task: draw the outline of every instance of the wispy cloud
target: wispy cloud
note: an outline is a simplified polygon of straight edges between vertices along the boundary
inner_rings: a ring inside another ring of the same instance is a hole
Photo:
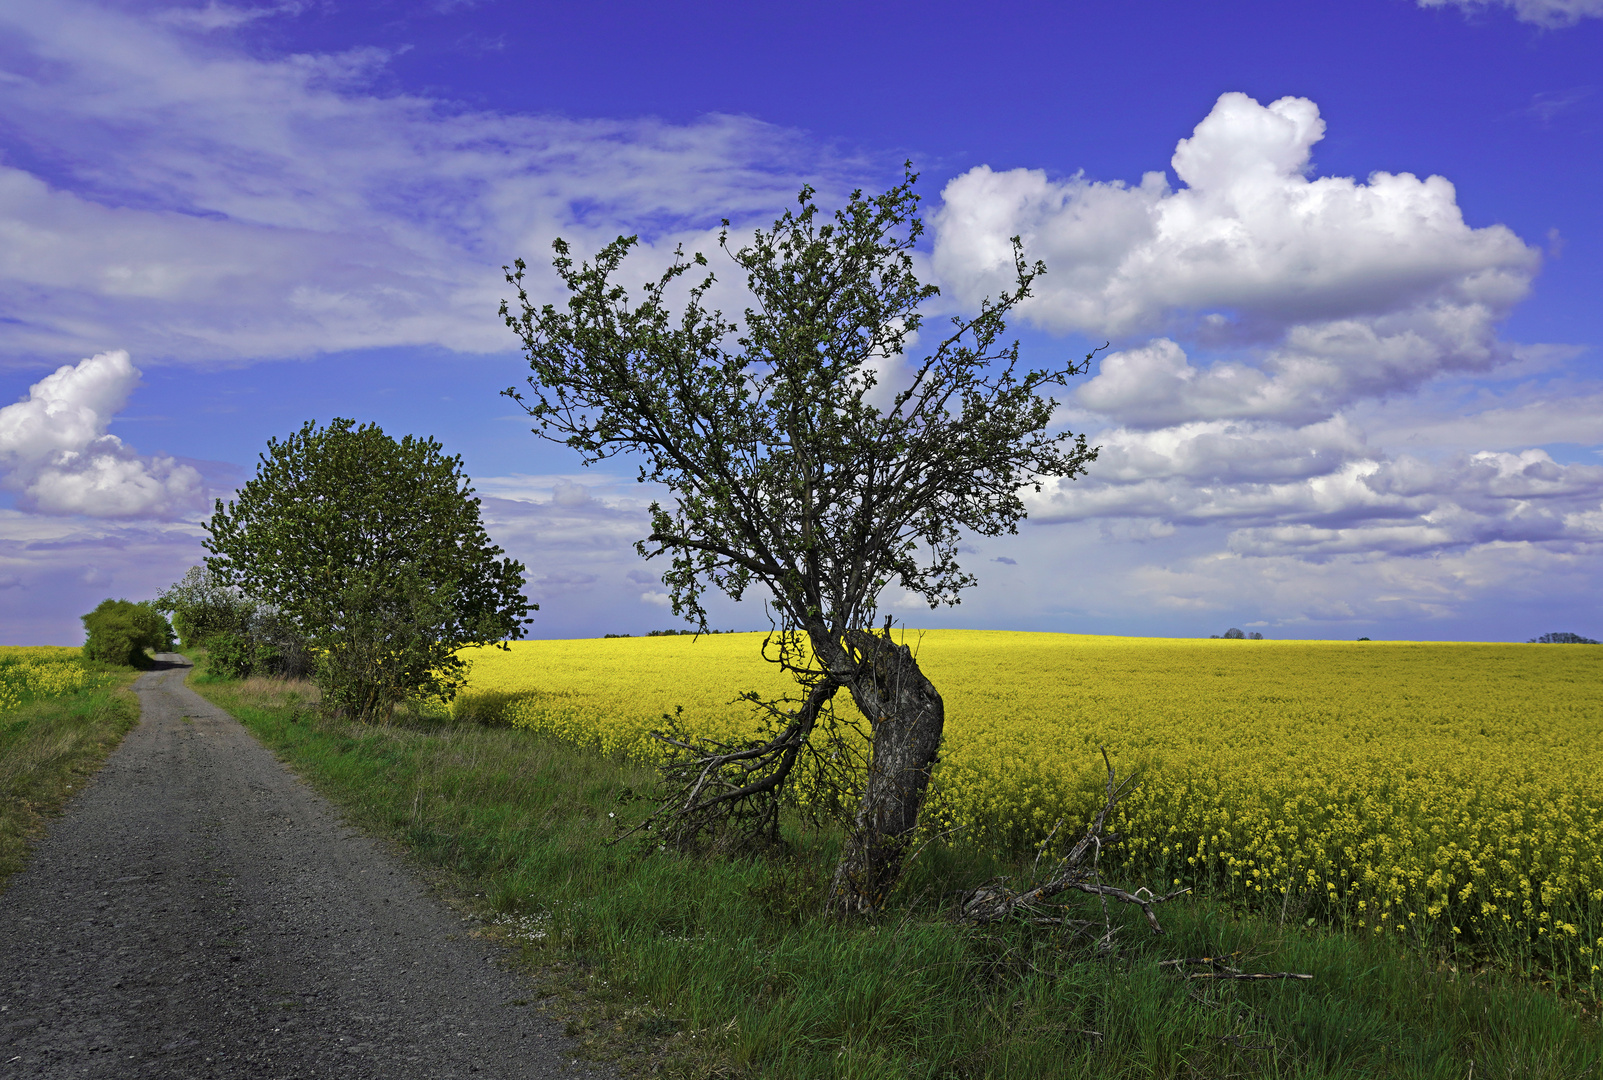
[[[209,0],[203,7],[173,7],[158,13],[157,20],[163,23],[207,32],[232,29],[274,16],[299,14],[305,6],[292,1],[269,6],[243,7],[219,3],[215,0]]]
[[[1603,473],[1551,444],[1599,445],[1603,387],[1566,374],[1574,350],[1505,341],[1501,326],[1533,286],[1542,254],[1503,225],[1466,222],[1449,179],[1380,171],[1362,179],[1319,175],[1311,164],[1325,125],[1313,101],[1224,95],[1173,152],[1135,184],[980,167],[950,181],[934,219],[932,266],[951,300],[969,304],[1004,283],[1009,234],[1051,268],[1023,315],[1043,331],[1113,336],[1116,347],[1064,403],[1061,417],[1104,446],[1092,476],[1030,496],[1034,527],[973,553],[986,582],[959,614],[1019,626],[1033,618],[1112,618],[1138,610],[1301,628],[1364,619],[1445,619],[1517,595],[1556,605],[1593,595],[1603,570]],[[77,0],[13,0],[0,10],[7,47],[0,80],[0,305],[0,361],[61,368],[0,413],[6,481],[23,510],[0,510],[0,587],[24,606],[151,594],[199,556],[194,514],[209,486],[201,464],[122,445],[107,429],[137,375],[130,361],[211,364],[395,345],[434,345],[465,352],[507,351],[513,342],[495,316],[503,262],[541,258],[559,233],[586,252],[624,231],[646,237],[640,272],[681,242],[705,248],[719,217],[765,222],[806,177],[837,191],[867,171],[801,134],[742,117],[712,116],[693,123],[511,115],[376,89],[391,57],[379,50],[261,60],[231,44],[292,5],[204,3],[145,15]],[[657,576],[633,554],[652,493],[600,475],[487,478],[479,484],[493,536],[531,566],[531,592],[547,604],[536,633],[584,633],[665,621]],[[1521,2],[1513,14],[1549,26],[1600,13],[1598,2]],[[1584,102],[1572,91],[1532,101],[1530,116],[1551,121]]]
[[[84,632],[78,617],[106,597],[149,598],[174,581],[204,556],[199,527],[192,523],[150,521],[135,523],[111,519],[44,515],[0,508],[0,583],[5,583],[4,618],[0,620],[0,641],[10,644],[82,644]]]
[[[1592,96],[1597,90],[1597,86],[1587,85],[1572,88],[1562,91],[1540,92],[1533,95],[1530,103],[1522,111],[1524,115],[1537,119],[1545,127],[1550,126],[1555,118],[1571,110]]]
[[[263,60],[236,47],[239,37],[269,19],[294,17],[296,4],[197,4],[144,12],[79,0],[19,0],[0,6],[0,143],[0,364],[65,366],[3,412],[5,482],[19,509],[7,510],[0,570],[8,597],[7,633],[23,640],[67,640],[77,633],[73,608],[108,592],[141,597],[173,580],[200,555],[193,516],[213,494],[207,464],[128,448],[106,430],[137,379],[128,352],[143,363],[233,363],[391,345],[435,345],[462,352],[510,352],[515,342],[496,316],[504,264],[521,255],[538,265],[559,233],[586,252],[625,232],[643,236],[642,275],[679,243],[708,247],[719,219],[766,220],[807,179],[832,192],[862,171],[802,134],[739,116],[709,116],[685,125],[646,119],[579,119],[482,111],[427,97],[379,91],[390,55],[377,49]],[[644,507],[569,478],[532,500],[513,481],[486,493],[485,512],[499,541],[531,565],[531,592],[554,603],[543,632],[578,633],[615,610],[620,630],[662,613],[634,573]]]
[[[0,11],[0,28],[12,41],[0,98],[7,138],[27,148],[28,168],[0,165],[0,302],[25,317],[0,325],[0,353],[35,358],[121,346],[153,359],[203,362],[290,356],[373,346],[434,344],[461,351],[500,351],[512,343],[494,310],[506,290],[500,267],[520,255],[540,261],[559,232],[585,250],[624,232],[639,232],[658,249],[684,240],[705,245],[718,218],[766,214],[792,196],[805,175],[830,181],[840,166],[797,133],[736,116],[711,116],[684,126],[649,120],[579,120],[475,111],[416,96],[376,94],[367,88],[388,57],[374,50],[267,61],[228,51],[161,21],[74,0],[17,0]],[[182,16],[219,26],[281,10],[211,5]]]
[[[1457,7],[1469,14],[1489,8],[1503,8],[1512,10],[1518,20],[1549,28],[1559,28],[1573,25],[1585,18],[1603,17],[1603,0],[1417,0],[1420,7]]]

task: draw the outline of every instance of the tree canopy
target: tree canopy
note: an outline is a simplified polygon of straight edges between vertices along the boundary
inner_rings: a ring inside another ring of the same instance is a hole
[[[181,579],[157,596],[153,603],[157,610],[170,615],[173,628],[182,644],[187,647],[203,646],[219,634],[239,631],[249,620],[256,605],[237,588],[227,584],[205,566],[199,565],[190,568]]]
[[[719,244],[743,275],[753,303],[737,324],[704,304],[715,279],[705,256],[681,251],[636,301],[613,279],[638,239],[622,236],[577,266],[565,241],[555,241],[553,266],[568,294],[567,304],[535,306],[525,288],[526,263],[507,269],[518,298],[501,306],[529,359],[528,390],[507,390],[532,416],[537,434],[575,449],[588,465],[624,453],[639,463],[639,479],[664,485],[673,498],[651,506],[651,533],[636,545],[643,557],[670,559],[664,578],[676,612],[705,629],[708,589],[739,599],[755,585],[773,603],[775,658],[798,676],[804,694],[794,710],[767,703],[782,730],[770,740],[745,747],[684,746],[695,791],[680,816],[758,806],[757,821],[773,828],[772,799],[807,753],[822,761],[813,740],[821,713],[838,688],[846,687],[872,728],[873,750],[859,776],[852,846],[835,881],[842,911],[872,909],[893,881],[939,746],[945,708],[907,650],[872,632],[882,591],[894,582],[932,606],[955,603],[975,579],[958,564],[960,537],[1012,533],[1026,513],[1019,491],[1048,477],[1074,478],[1096,457],[1083,436],[1048,430],[1055,402],[1043,392],[1085,369],[1075,363],[1040,369],[1021,367],[1017,342],[1004,342],[1005,318],[1045,267],[1028,264],[1015,237],[1016,286],[971,316],[953,318],[918,361],[902,355],[925,331],[924,307],[939,291],[918,279],[912,253],[923,230],[912,173],[877,197],[857,192],[833,215],[822,214],[809,187],[773,226],[734,249],[727,220]]]
[[[756,301],[738,326],[701,304],[714,278],[702,272],[675,319],[666,295],[680,277],[709,265],[702,254],[677,258],[635,305],[611,279],[638,240],[622,236],[577,268],[564,241],[555,241],[553,266],[571,295],[565,309],[530,304],[520,259],[508,279],[518,290],[517,311],[503,303],[503,317],[522,340],[530,362],[529,393],[508,389],[537,423],[536,432],[576,449],[589,464],[623,453],[639,455],[641,479],[664,484],[675,496],[672,507],[653,505],[652,534],[637,546],[643,555],[673,558],[666,577],[676,612],[705,625],[701,596],[711,587],[739,599],[753,581],[765,586],[787,614],[837,633],[873,624],[879,593],[894,580],[934,605],[953,602],[975,579],[959,567],[957,546],[964,529],[987,537],[1013,531],[1026,514],[1018,491],[1044,477],[1075,477],[1096,457],[1081,435],[1047,432],[1054,402],[1040,393],[1084,368],[1019,369],[1017,342],[1003,342],[1006,313],[1025,296],[1044,265],[1027,265],[1015,238],[1016,287],[969,318],[955,318],[898,392],[874,394],[884,367],[901,362],[904,346],[924,329],[922,305],[940,292],[915,274],[912,251],[923,230],[912,177],[876,198],[858,194],[829,221],[820,222],[812,188],[802,189],[799,206],[731,255]]]
[[[295,625],[316,657],[316,674],[327,708],[357,719],[384,718],[404,698],[423,695],[449,701],[464,680],[466,666],[454,653],[464,645],[495,643],[522,636],[531,604],[523,597],[524,567],[490,542],[459,458],[445,455],[437,441],[409,436],[397,442],[375,425],[336,418],[324,429],[310,421],[285,440],[271,439],[255,474],[226,506],[219,500],[208,526],[206,565],[216,579],[276,608]]]
[[[108,598],[82,618],[87,634],[82,654],[88,659],[119,665],[146,668],[152,666],[146,650],[161,651],[174,647],[173,630],[167,619],[150,602],[137,602]]]
[[[154,600],[155,609],[171,615],[172,625],[185,647],[201,646],[207,650],[209,669],[228,677],[243,678],[253,675],[304,678],[311,670],[311,658],[297,627],[275,606],[259,602],[228,583],[204,565],[196,565]]]

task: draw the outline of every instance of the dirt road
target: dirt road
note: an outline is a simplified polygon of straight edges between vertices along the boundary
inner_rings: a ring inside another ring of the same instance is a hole
[[[529,1007],[530,989],[496,965],[495,949],[467,936],[469,928],[380,847],[342,824],[337,814],[231,718],[185,687],[181,657],[138,680],[143,719],[68,809],[0,899],[0,1077],[419,1077],[554,1077],[579,1075],[558,1027]]]

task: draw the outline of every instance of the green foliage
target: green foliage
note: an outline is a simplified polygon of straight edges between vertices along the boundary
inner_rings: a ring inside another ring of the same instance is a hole
[[[224,631],[212,635],[207,639],[208,673],[232,679],[242,679],[248,677],[254,669],[254,651],[249,640],[231,632]]]
[[[375,425],[335,418],[325,429],[309,422],[285,440],[270,439],[256,474],[226,507],[219,499],[209,525],[207,569],[220,581],[270,605],[296,628],[315,657],[315,671],[326,709],[361,721],[386,718],[400,700],[417,696],[449,701],[464,681],[467,666],[454,653],[460,647],[521,637],[530,605],[522,595],[524,567],[490,542],[458,457],[444,455],[437,441],[408,436],[397,442]]]
[[[340,592],[342,608],[339,640],[319,652],[316,673],[325,704],[338,715],[366,718],[387,716],[401,697],[421,696],[449,702],[466,680],[467,665],[453,654],[458,646],[501,638],[520,626],[486,620],[487,625],[456,627],[456,592],[451,581],[428,583],[411,566],[399,566],[382,581],[361,578],[348,582]],[[522,584],[521,565],[517,565],[516,581],[507,583],[514,596]]]
[[[190,568],[183,577],[158,596],[153,603],[159,610],[170,614],[175,631],[184,647],[206,647],[214,636],[224,633],[243,634],[256,607],[254,603],[202,565]]]
[[[299,628],[274,605],[257,602],[204,565],[191,567],[185,576],[153,601],[158,610],[171,613],[173,625],[186,647],[207,648],[211,671],[229,678],[244,678],[253,674],[283,677],[303,677],[311,671],[312,659]]]
[[[126,600],[106,599],[82,619],[88,636],[82,652],[85,659],[123,666],[148,667],[152,664],[145,650],[159,651],[170,650],[175,644],[173,628],[166,618],[149,602],[132,603]]]
[[[923,230],[911,172],[905,182],[874,198],[857,191],[832,220],[821,218],[809,187],[769,231],[757,230],[751,246],[729,250],[727,227],[719,242],[742,272],[755,303],[738,326],[702,304],[714,278],[706,272],[675,312],[668,298],[681,277],[709,264],[702,255],[678,256],[636,303],[613,279],[638,239],[621,237],[577,268],[564,241],[555,241],[553,267],[570,295],[565,309],[529,302],[521,259],[507,279],[517,290],[517,308],[503,302],[502,314],[529,356],[531,394],[508,389],[537,423],[536,433],[579,450],[588,464],[626,452],[642,458],[640,478],[665,485],[674,495],[672,509],[653,504],[651,536],[636,546],[645,557],[671,556],[665,577],[675,612],[707,626],[701,598],[710,587],[738,599],[755,582],[774,595],[782,619],[835,636],[874,624],[877,595],[893,579],[934,606],[953,602],[975,579],[957,565],[959,537],[965,529],[988,537],[1013,531],[1026,513],[1018,491],[1047,477],[1075,478],[1097,454],[1080,435],[1047,432],[1055,402],[1043,392],[1086,369],[1077,365],[1021,371],[1017,343],[1004,344],[1005,317],[1045,267],[1027,265],[1014,238],[1017,286],[969,319],[955,318],[898,393],[875,393],[881,368],[894,364],[925,323],[921,309],[939,290],[918,280],[912,252]]]

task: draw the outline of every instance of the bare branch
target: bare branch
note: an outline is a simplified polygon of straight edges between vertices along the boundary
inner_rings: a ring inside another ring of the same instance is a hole
[[[1158,896],[1143,887],[1131,892],[1102,882],[1098,866],[1099,856],[1104,847],[1118,842],[1118,835],[1105,833],[1106,820],[1131,787],[1133,777],[1118,783],[1107,751],[1102,749],[1107,773],[1104,802],[1092,819],[1081,839],[1058,863],[1050,879],[1022,892],[1016,892],[1002,882],[989,883],[971,891],[961,900],[959,918],[972,923],[992,923],[1018,918],[1038,923],[1043,917],[1042,904],[1059,894],[1073,890],[1139,907],[1154,934],[1165,933],[1152,908],[1191,891],[1189,887]],[[1043,851],[1057,831],[1057,824],[1041,847]],[[1112,928],[1104,907],[1104,921],[1111,935]]]
[[[827,676],[818,680],[799,709],[787,713],[780,702],[755,702],[785,725],[771,738],[736,745],[708,738],[690,738],[676,731],[676,718],[670,717],[671,730],[650,732],[653,738],[676,753],[660,769],[670,791],[652,815],[614,839],[614,843],[641,831],[658,833],[664,841],[680,847],[693,846],[709,834],[719,832],[733,821],[740,822],[747,842],[777,841],[780,799],[764,797],[777,795],[789,779],[825,707],[841,685]]]
[[[1180,969],[1187,979],[1222,980],[1277,980],[1281,979],[1312,980],[1313,974],[1289,972],[1245,972],[1225,964],[1218,957],[1196,957],[1161,961],[1158,966]],[[1200,972],[1184,972],[1185,967],[1200,967],[1208,969]]]

